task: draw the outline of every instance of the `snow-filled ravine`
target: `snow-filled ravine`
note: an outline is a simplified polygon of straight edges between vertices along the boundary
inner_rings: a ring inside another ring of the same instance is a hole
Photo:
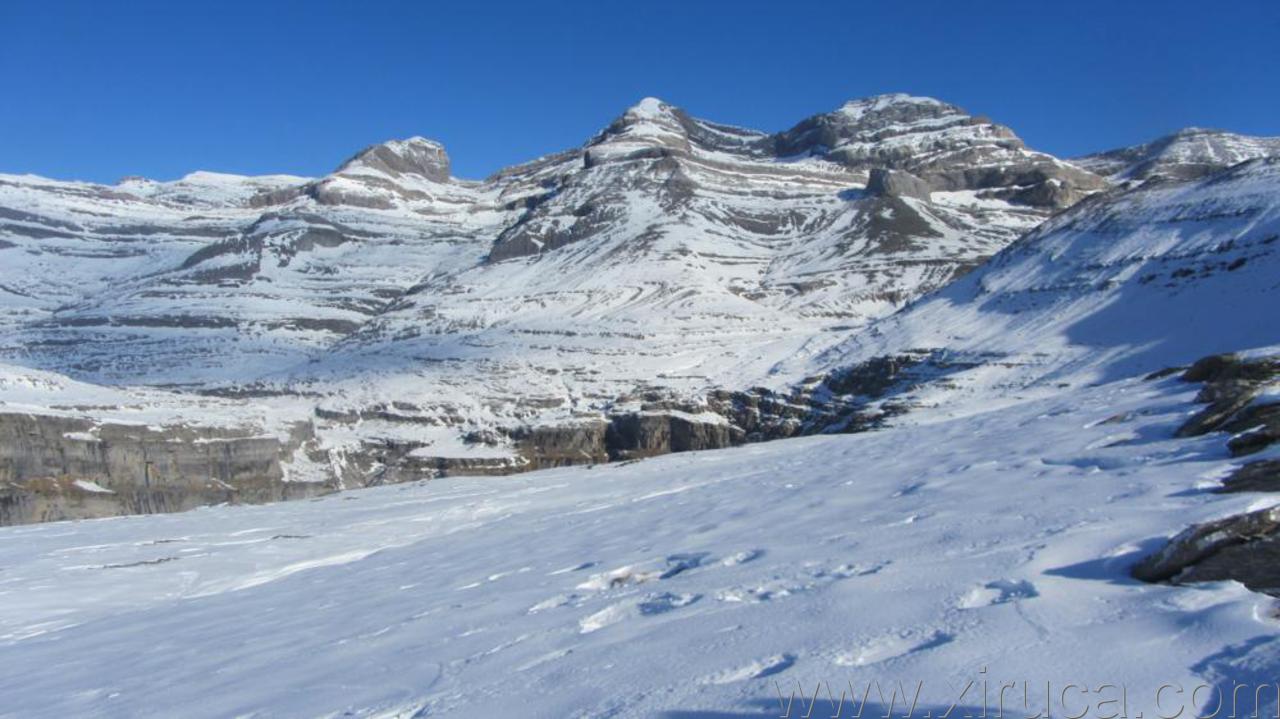
[[[881,716],[898,681],[923,714],[994,715],[1002,682],[1006,717],[1034,716],[1049,693],[1052,716],[1190,717],[1214,695],[1238,682],[1274,683],[1280,672],[1280,638],[1273,600],[1231,582],[1190,588],[1141,584],[1127,577],[1128,566],[1187,524],[1273,501],[1263,495],[1218,495],[1208,491],[1231,465],[1220,436],[1172,440],[1172,429],[1194,409],[1194,386],[1171,379],[1118,382],[960,418],[860,435],[807,438],[617,464],[537,472],[504,478],[459,478],[346,492],[311,501],[0,529],[0,717],[254,717],[762,717],[783,715],[779,694],[821,691],[817,717],[856,711],[826,703],[880,681],[885,701],[872,688],[865,716]]]

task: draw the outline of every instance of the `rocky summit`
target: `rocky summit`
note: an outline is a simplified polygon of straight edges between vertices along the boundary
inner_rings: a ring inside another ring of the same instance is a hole
[[[16,439],[0,443],[0,520],[9,522],[183,508],[202,503],[301,497],[336,489],[456,474],[486,474],[614,460],[815,432],[872,428],[977,387],[1025,386],[1049,376],[1086,383],[1077,348],[1119,345],[1082,320],[1106,298],[1136,296],[1159,322],[1180,322],[1197,295],[1234,283],[1259,292],[1239,303],[1266,302],[1273,270],[1277,140],[1193,129],[1141,146],[1066,161],[1027,147],[1012,129],[934,99],[895,94],[852,101],[772,134],[703,120],[653,97],[640,101],[582,145],[469,181],[453,177],[446,148],[421,136],[368,146],[323,177],[249,177],[199,172],[168,183],[130,177],[113,186],[0,174],[0,429]],[[1011,340],[1024,334],[1058,338],[1069,318],[1073,341],[1032,346]],[[1118,348],[1111,358],[1139,368],[1150,357]],[[1190,343],[1179,356],[1238,349]]]

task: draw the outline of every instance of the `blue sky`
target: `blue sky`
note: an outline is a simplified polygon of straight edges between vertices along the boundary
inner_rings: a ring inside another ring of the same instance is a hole
[[[1280,2],[1090,2],[852,2],[696,2],[292,2],[288,1],[78,2],[0,0],[0,171],[109,182],[130,173],[171,180],[197,168],[244,173],[324,174],[366,144],[419,134],[445,143],[459,177],[482,177],[498,167],[578,145],[641,97],[654,95],[710,120],[775,131],[855,97],[900,91],[937,97],[1009,125],[1035,148],[1068,156],[1147,140],[1187,125],[1221,127],[1249,134],[1280,134]]]

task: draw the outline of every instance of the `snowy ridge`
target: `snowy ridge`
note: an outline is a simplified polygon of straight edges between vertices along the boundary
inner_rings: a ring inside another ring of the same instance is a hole
[[[127,178],[120,181],[114,188],[125,193],[161,203],[210,208],[247,205],[252,198],[267,192],[275,192],[305,184],[310,178],[285,175],[249,176],[203,171],[196,171],[172,182],[158,182],[142,178]]]
[[[1191,179],[1248,160],[1280,155],[1280,138],[1246,136],[1219,130],[1192,127],[1143,145],[1119,149],[1078,158],[1074,162],[1084,168],[1117,181],[1146,179],[1157,176],[1178,179]]]

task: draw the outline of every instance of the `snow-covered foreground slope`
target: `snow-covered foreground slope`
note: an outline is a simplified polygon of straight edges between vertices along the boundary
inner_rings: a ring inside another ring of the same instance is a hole
[[[1071,689],[1053,715],[1092,705],[1106,716],[1124,686],[1129,716],[1187,714],[1210,700],[1201,683],[1229,691],[1233,682],[1273,682],[1280,665],[1274,602],[1230,583],[1184,588],[1138,584],[1127,577],[1128,566],[1186,523],[1245,510],[1258,496],[1205,493],[1230,466],[1221,438],[1171,439],[1173,429],[1195,410],[1190,384],[1124,380],[954,420],[861,435],[803,438],[733,449],[484,480],[449,479],[356,491],[304,502],[0,529],[0,716],[298,716],[779,717],[778,692],[863,692],[872,680],[885,684],[884,700],[872,690],[868,717],[882,713],[896,681],[928,711],[980,712],[982,681],[990,680],[986,706],[994,708],[999,682],[1018,682],[1004,704],[1010,716],[1033,715],[1068,684],[1114,687],[1088,696]]]

